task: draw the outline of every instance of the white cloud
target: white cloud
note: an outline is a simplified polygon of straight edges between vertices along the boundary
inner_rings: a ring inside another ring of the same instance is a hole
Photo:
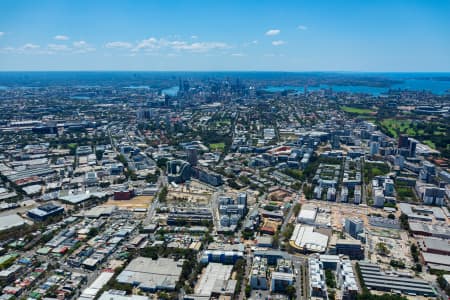
[[[305,31],[309,28],[308,27],[304,25],[300,25],[296,28],[303,31]]]
[[[232,53],[231,56],[238,57],[243,57],[247,55],[243,53],[242,53]]]
[[[4,32],[0,32],[0,37],[1,37],[6,34]]]
[[[34,50],[40,48],[40,46],[35,44],[29,43],[26,44],[19,48],[20,50],[25,51]]]
[[[75,41],[74,43],[73,41],[73,46],[78,48],[82,48],[87,46],[87,43],[84,41]]]
[[[13,47],[7,46],[9,47],[0,48],[0,53],[13,53],[17,50]]]
[[[72,50],[73,49],[68,46],[63,44],[48,44],[47,49],[53,52],[64,52]]]
[[[133,48],[133,51],[138,52],[136,51],[145,50],[151,50],[159,48],[158,41],[156,38],[152,37],[150,37],[150,38],[142,40],[143,41],[139,42],[135,48]]]
[[[273,41],[272,44],[274,46],[279,46],[284,44],[286,43],[282,40],[275,40],[277,41]]]
[[[153,51],[165,48],[174,50],[178,51],[199,52],[206,52],[211,50],[224,49],[231,48],[228,44],[221,42],[192,42],[194,43],[178,40],[173,41],[165,39],[159,39],[151,37],[140,42],[131,50],[135,52],[142,51]]]
[[[195,52],[205,52],[216,49],[225,49],[230,47],[225,43],[219,42],[201,42],[189,43],[182,41],[174,41],[169,43],[169,47],[170,47],[175,50],[183,50]]]
[[[105,47],[108,48],[114,48],[125,49],[129,49],[133,47],[133,45],[132,44],[127,42],[116,41],[114,42],[109,42],[105,44]]]
[[[191,39],[198,39],[198,36],[197,35],[193,35],[192,34]]]
[[[85,53],[95,51],[96,49],[86,42],[84,41],[77,41],[73,42],[74,53]]]
[[[58,35],[54,36],[54,39],[60,41],[65,41],[69,40],[69,37],[64,35]]]
[[[256,45],[259,43],[258,40],[254,40],[252,41],[243,43],[242,46],[244,47],[248,47]]]
[[[265,34],[265,35],[270,36],[274,36],[280,34],[281,31],[278,29],[272,29],[268,30]]]

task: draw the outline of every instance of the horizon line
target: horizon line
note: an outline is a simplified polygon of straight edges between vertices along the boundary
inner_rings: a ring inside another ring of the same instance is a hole
[[[199,73],[215,72],[222,73],[237,72],[246,73],[269,73],[267,72],[276,73],[376,73],[380,74],[385,73],[401,73],[405,74],[410,73],[450,73],[450,70],[446,71],[372,71],[350,70],[227,70],[223,69],[211,70],[135,70],[131,69],[127,70],[113,70],[103,69],[93,70],[85,69],[81,69],[53,70],[28,70],[25,69],[21,70],[0,70],[0,73],[37,72],[55,72],[53,73],[62,72],[143,72],[168,73],[172,72],[174,73],[178,72]]]

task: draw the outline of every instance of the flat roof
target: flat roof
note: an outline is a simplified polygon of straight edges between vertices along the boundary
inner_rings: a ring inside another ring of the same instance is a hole
[[[163,288],[174,289],[181,273],[183,260],[176,261],[168,258],[160,258],[156,260],[144,257],[138,257],[131,261],[129,265],[121,272],[117,278],[117,282],[125,283],[138,284],[139,287],[146,289],[158,289]]]
[[[318,208],[309,206],[307,207],[302,208],[298,216],[298,219],[305,219],[314,221],[316,217],[317,211],[317,209]]]
[[[433,253],[422,252],[422,256],[425,262],[426,263],[430,263],[440,265],[450,266],[450,256],[446,255],[435,254]]]
[[[213,290],[218,281],[223,281],[229,279],[231,275],[233,267],[232,265],[223,265],[219,263],[209,263],[200,279],[199,283],[195,289],[195,294],[202,296],[210,296]]]
[[[418,278],[413,278],[393,276],[388,275],[384,273],[380,270],[379,266],[370,263],[364,262],[359,263],[364,282],[367,287],[377,290],[388,291],[397,290],[403,293],[415,293],[423,295],[434,295],[435,293],[433,289],[430,284],[426,281]]]
[[[447,252],[450,252],[450,241],[441,239],[429,237],[424,237],[423,239],[423,243],[425,247],[425,248],[430,249],[439,250]]]
[[[90,299],[94,299],[97,294],[108,282],[114,275],[114,273],[112,272],[102,272],[94,281],[90,286],[83,290],[82,294],[81,294],[80,298]]]
[[[0,231],[6,230],[26,224],[25,220],[23,218],[16,214],[10,214],[12,215],[1,216],[0,219]]]
[[[299,248],[304,249],[311,251],[318,252],[323,252],[326,250],[328,242],[328,236],[314,231],[314,227],[297,224],[294,229],[293,233],[290,240]]]
[[[134,295],[121,295],[112,291],[106,291],[97,299],[100,300],[112,300],[110,299],[119,300],[148,300],[150,299],[146,296]]]

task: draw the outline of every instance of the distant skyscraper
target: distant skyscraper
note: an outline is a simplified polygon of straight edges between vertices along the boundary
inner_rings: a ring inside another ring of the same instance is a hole
[[[191,165],[192,166],[196,166],[198,162],[198,152],[197,148],[193,147],[188,147],[187,150],[187,160]]]
[[[354,218],[346,218],[345,220],[344,229],[347,233],[351,235],[352,237],[357,238],[357,235],[363,231],[364,227],[364,223],[362,220]]]
[[[378,154],[379,150],[379,145],[381,145],[377,142],[370,142],[370,155],[373,156]]]
[[[404,135],[400,135],[398,141],[398,148],[408,148],[409,143],[409,139],[408,136]]]
[[[411,157],[415,157],[416,155],[416,151],[417,141],[413,140],[414,139],[409,139],[409,156]]]

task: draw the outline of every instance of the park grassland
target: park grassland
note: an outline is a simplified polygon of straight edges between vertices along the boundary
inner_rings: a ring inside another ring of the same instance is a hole
[[[441,151],[446,148],[448,137],[448,127],[441,123],[416,121],[409,119],[400,119],[388,118],[377,122],[383,132],[394,138],[398,138],[399,134],[404,134],[410,137],[413,137],[419,140],[423,143],[434,149],[440,149]]]
[[[365,108],[361,108],[345,106],[341,106],[341,110],[342,110],[348,113],[362,115],[367,115],[375,113],[377,111]]]
[[[222,143],[214,143],[209,145],[210,149],[213,151],[224,151],[225,147],[225,143],[221,142]]]
[[[380,126],[388,132],[392,137],[396,138],[401,134],[406,134],[409,136],[416,136],[418,132],[417,133],[413,127],[411,127],[412,120],[408,119],[402,120],[389,119],[385,119],[380,122]]]

